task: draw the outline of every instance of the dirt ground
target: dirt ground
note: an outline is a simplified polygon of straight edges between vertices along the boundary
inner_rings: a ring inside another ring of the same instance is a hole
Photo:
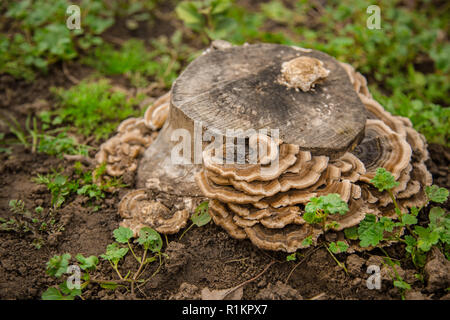
[[[297,262],[286,262],[286,254],[262,251],[253,246],[248,240],[240,241],[232,239],[222,229],[211,223],[204,227],[191,229],[180,242],[177,235],[169,237],[169,245],[162,250],[170,256],[156,276],[132,296],[124,288],[110,291],[91,285],[82,296],[88,299],[195,299],[200,297],[199,291],[205,287],[219,289],[230,288],[256,276],[271,262],[275,261],[263,275],[245,286],[244,299],[307,299],[315,297],[321,299],[400,299],[400,294],[386,275],[380,290],[369,290],[366,285],[366,266],[377,261],[382,254],[378,249],[365,253],[337,255],[339,260],[346,261],[349,271],[348,275],[340,268],[324,248],[302,250],[305,257],[295,269]],[[113,241],[112,232],[117,227],[120,220],[117,211],[117,204],[127,189],[123,189],[118,193],[108,195],[97,212],[87,205],[84,196],[73,197],[60,209],[55,217],[57,225],[64,226],[61,230],[48,235],[45,246],[38,250],[31,245],[32,235],[12,232],[0,232],[0,299],[39,299],[43,291],[56,282],[45,274],[45,264],[54,254],[71,253],[74,257],[78,252],[86,256],[103,254],[107,245]],[[39,173],[44,174],[56,167],[66,168],[64,173],[70,175],[74,163],[42,154],[32,154],[20,146],[15,146],[11,155],[0,154],[0,217],[7,218],[11,215],[8,204],[10,199],[22,199],[30,210],[39,205],[45,208],[50,207],[50,196],[45,187],[33,183],[30,179]],[[43,98],[51,105],[52,98],[47,89],[51,86],[67,86],[68,80],[56,65],[49,76],[30,83],[15,80],[8,76],[0,76],[0,103],[2,112],[8,112],[23,122],[28,113],[36,113],[49,106],[45,103],[36,103]],[[413,275],[417,272],[405,257],[404,247],[399,244],[387,249],[392,258],[401,260],[405,280],[413,285],[413,290],[406,296],[433,299],[448,298],[444,289],[424,284]],[[450,150],[440,145],[429,145],[431,159],[428,164],[436,184],[450,188],[449,174]],[[107,262],[102,261],[96,275],[105,279],[111,279],[114,275]],[[73,74],[81,77],[90,71],[72,65]],[[136,268],[130,254],[123,265],[123,270]],[[155,264],[146,271],[145,277],[150,275],[157,269]],[[132,176],[127,183],[134,183]]]

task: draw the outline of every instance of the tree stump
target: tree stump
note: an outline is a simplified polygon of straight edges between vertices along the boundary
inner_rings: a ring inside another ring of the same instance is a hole
[[[157,188],[165,192],[181,195],[200,196],[201,193],[194,180],[194,174],[201,170],[201,163],[196,163],[195,154],[203,150],[195,150],[194,139],[201,138],[207,129],[222,133],[225,138],[238,136],[237,132],[265,129],[279,129],[279,137],[283,142],[298,145],[300,150],[309,151],[314,155],[324,155],[334,159],[353,149],[363,139],[366,120],[365,108],[354,89],[347,73],[338,61],[324,53],[312,50],[273,44],[257,44],[215,49],[210,49],[190,64],[172,86],[169,118],[155,142],[148,148],[140,161],[137,177],[137,187]],[[286,83],[283,73],[287,63],[299,57],[316,58],[325,69],[327,76],[315,83],[306,92]],[[191,164],[174,164],[170,156],[177,142],[172,136],[175,129],[185,129],[191,136]],[[202,142],[199,148],[203,149],[209,142]],[[196,129],[195,123],[202,125],[200,130]],[[228,133],[226,129],[233,129],[233,133]]]

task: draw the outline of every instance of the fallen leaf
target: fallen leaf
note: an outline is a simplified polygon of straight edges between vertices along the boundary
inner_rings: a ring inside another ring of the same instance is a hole
[[[241,300],[243,295],[243,286],[237,286],[237,287],[219,290],[211,290],[208,288],[204,288],[201,292],[202,300]]]

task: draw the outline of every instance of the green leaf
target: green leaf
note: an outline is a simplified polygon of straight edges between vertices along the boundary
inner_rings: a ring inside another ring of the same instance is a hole
[[[302,246],[308,247],[312,245],[313,241],[312,240],[312,236],[309,236],[305,238],[302,242]]]
[[[278,1],[270,1],[272,2],[262,4],[261,7],[264,14],[269,18],[277,22],[284,23],[288,23],[292,21],[294,15],[293,14],[294,12],[285,7],[282,2]]]
[[[295,261],[296,259],[296,254],[295,252],[291,254],[286,257],[286,261]]]
[[[202,25],[204,24],[204,20],[203,16],[199,13],[194,3],[184,1],[177,5],[178,6],[174,9],[178,17],[179,18],[189,25]]]
[[[375,246],[379,244],[379,242],[383,240],[384,230],[384,225],[376,221],[376,216],[372,214],[367,214],[365,218],[361,222],[358,228],[358,232],[360,240],[360,246],[362,247]]]
[[[418,220],[417,219],[414,215],[408,214],[404,214],[402,217],[402,223],[405,225],[413,225],[417,224]]]
[[[211,221],[211,218],[208,211],[209,203],[208,201],[204,201],[206,202],[202,202],[195,210],[195,213],[191,216],[191,220],[196,226],[200,227],[204,225],[205,225]]]
[[[156,256],[154,256],[146,258],[146,261],[145,259],[144,264],[147,264],[153,262],[157,260]]]
[[[302,217],[307,223],[312,224],[317,223],[323,220],[321,219],[323,218],[318,217],[315,211],[307,211],[309,212],[305,212]]]
[[[105,283],[101,283],[100,286],[105,289],[111,290],[115,290],[118,286],[118,284],[114,282],[107,282]]]
[[[65,281],[58,286],[62,293],[66,295],[65,299],[66,298],[69,298],[69,300],[73,300],[68,297],[68,296],[72,296],[73,297],[77,296],[81,296],[81,289],[75,289],[77,288],[71,289],[69,289],[67,285],[67,281]]]
[[[114,236],[116,241],[120,243],[127,243],[133,236],[133,232],[131,229],[120,226],[120,227],[114,230],[113,233]]]
[[[341,253],[342,252],[346,252],[349,247],[349,246],[346,242],[342,241],[337,241],[337,245]]]
[[[94,270],[98,264],[99,263],[99,259],[95,256],[92,255],[87,258],[85,258],[82,254],[78,254],[76,257],[77,260],[81,263],[80,268],[83,270]]]
[[[64,300],[64,296],[62,294],[57,288],[51,287],[52,288],[48,288],[41,296],[42,300]]]
[[[50,276],[54,276],[57,278],[61,277],[64,273],[66,273],[67,269],[71,256],[71,255],[67,253],[60,256],[56,255],[50,259],[47,263],[47,267],[46,271]]]
[[[432,230],[436,230],[440,234],[440,238],[442,242],[449,244],[450,242],[450,215],[443,209],[439,207],[433,207],[430,211],[429,216],[430,222],[429,226]]]
[[[335,243],[336,242],[332,242],[329,244],[329,248],[331,252],[336,254],[339,253],[346,252],[349,246],[344,242],[342,241],[338,241]]]
[[[333,253],[338,253],[339,251],[338,247],[337,247],[336,243],[332,242],[329,245],[329,250]]]
[[[327,214],[337,214],[335,213],[345,214],[349,210],[346,202],[341,199],[339,194],[332,193],[327,195],[318,197],[312,197],[308,203],[305,208],[305,212],[309,214],[315,213],[319,210],[323,210]]]
[[[160,252],[162,245],[163,244],[162,239],[158,232],[153,229],[148,227],[145,227],[140,230],[139,234],[138,243],[142,245],[145,249],[149,249],[153,252]]]
[[[334,221],[332,221],[328,223],[325,226],[325,230],[328,230],[333,228],[334,229],[340,228],[338,227],[340,226],[338,222]]]
[[[370,182],[381,192],[386,190],[390,190],[398,186],[400,184],[399,183],[395,181],[395,178],[390,172],[383,168],[378,168],[374,177]]]
[[[425,191],[429,200],[435,202],[439,203],[443,203],[447,201],[449,195],[449,191],[445,188],[439,187],[435,185],[431,185],[433,186],[427,186],[425,187]]]
[[[216,15],[214,14],[219,14],[223,13],[229,9],[231,7],[232,3],[228,0],[214,0],[211,4],[211,14]]]
[[[344,233],[346,238],[350,240],[357,240],[358,238],[358,227],[356,226],[353,227],[344,229]]]
[[[395,280],[393,283],[395,287],[405,290],[410,290],[411,288],[410,284],[409,284],[406,282],[402,280]]]
[[[113,243],[107,246],[107,248],[106,253],[100,256],[101,257],[106,260],[108,260],[115,264],[116,264],[127,254],[128,250],[128,248],[123,248],[119,247],[118,243]]]
[[[417,241],[417,247],[421,250],[425,252],[429,251],[433,245],[437,244],[437,241],[438,243],[440,237],[439,230],[430,230],[430,228],[425,228],[420,226],[416,226],[414,230],[418,236],[419,237]]]
[[[392,232],[395,225],[395,224],[392,220],[392,219],[385,217],[381,217],[379,221],[379,222],[383,227],[384,231],[391,232]]]
[[[406,235],[405,238],[405,242],[407,246],[406,247],[406,251],[412,254],[414,251],[415,246],[417,245],[417,241],[416,240],[413,236],[409,235]]]

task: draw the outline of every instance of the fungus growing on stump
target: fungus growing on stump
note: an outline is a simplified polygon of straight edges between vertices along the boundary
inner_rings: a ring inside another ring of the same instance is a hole
[[[325,231],[319,226],[306,223],[302,216],[310,198],[337,192],[350,209],[343,215],[329,216],[330,228],[325,232],[335,232],[337,240],[343,237],[343,230],[357,225],[368,214],[395,217],[394,207],[389,196],[373,187],[370,181],[380,166],[391,172],[399,184],[393,191],[402,210],[425,203],[424,186],[431,184],[431,176],[424,164],[428,157],[425,138],[413,129],[409,119],[392,115],[371,97],[365,78],[351,67],[319,51],[272,44],[233,46],[223,42],[216,42],[198,58],[192,62],[173,84],[171,91],[149,107],[143,119],[127,120],[119,127],[118,134],[103,145],[96,160],[112,166],[107,173],[113,175],[135,168],[135,159],[140,156],[136,171],[137,190],[128,193],[121,202],[119,210],[125,225],[136,231],[145,224],[162,233],[175,233],[184,227],[195,202],[209,197],[209,212],[214,222],[236,239],[248,239],[259,248],[291,252],[315,242]],[[151,198],[152,193],[178,197],[176,208],[170,208]],[[137,157],[131,157],[137,152],[130,148],[136,145],[140,147]],[[129,147],[122,147],[125,141],[134,141]],[[163,126],[153,142],[151,137]]]

